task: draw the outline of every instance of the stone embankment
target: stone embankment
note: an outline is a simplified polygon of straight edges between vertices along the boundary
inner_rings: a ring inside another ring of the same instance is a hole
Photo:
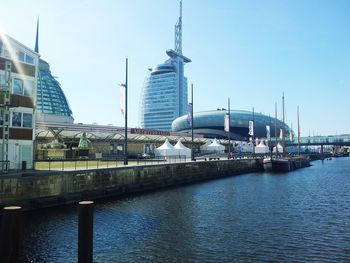
[[[66,204],[88,199],[94,200],[96,199],[117,196],[138,192],[154,190],[166,187],[187,184],[199,181],[218,178],[263,170],[261,159],[232,159],[230,160],[200,161],[194,162],[136,166],[129,166],[113,168],[103,168],[90,170],[68,171],[38,171],[7,175],[0,176],[0,207],[8,205],[19,205],[28,210]]]

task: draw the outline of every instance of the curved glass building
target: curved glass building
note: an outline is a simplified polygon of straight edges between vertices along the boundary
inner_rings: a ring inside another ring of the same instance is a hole
[[[36,107],[37,111],[37,121],[42,122],[73,123],[74,120],[72,116],[72,112],[67,99],[58,81],[53,77],[51,73],[49,64],[45,60],[40,59],[39,64],[39,68],[37,84],[37,103]]]
[[[176,118],[187,113],[187,108],[188,99],[187,90],[187,79],[184,75],[184,64],[192,61],[190,59],[182,55],[182,3],[180,0],[180,16],[175,28],[175,50],[167,50],[167,54],[170,58],[163,63],[156,66],[149,70],[146,76],[141,95],[139,111],[140,126],[145,129],[161,130],[170,131],[172,122]]]
[[[187,110],[187,79],[183,74],[184,62],[190,62],[190,60],[179,54],[171,50],[166,53],[171,57],[167,61],[150,69],[145,79],[141,95],[140,106],[140,126],[145,129],[164,130],[171,131],[171,124],[173,120],[182,115],[186,114]]]
[[[193,121],[194,133],[203,135],[209,138],[214,138],[227,139],[228,133],[224,131],[224,118],[227,110],[216,110],[208,111],[198,112],[193,114]],[[253,113],[249,111],[231,110],[230,113],[230,138],[234,140],[246,140],[250,137],[249,133],[249,121],[253,121]],[[267,131],[266,126],[270,126],[270,136],[275,138],[275,119],[260,113],[254,113],[254,137],[265,138],[267,137]],[[178,132],[191,133],[191,128],[187,121],[187,114],[174,120],[172,124],[172,131]],[[278,120],[277,123],[278,128],[276,136],[280,138],[280,132],[283,126],[282,121]],[[289,138],[291,130],[287,125],[285,125],[286,133],[286,138]]]
[[[73,123],[74,120],[72,116],[72,112],[67,99],[59,83],[51,73],[49,64],[45,61],[43,59],[39,59],[39,68],[37,76],[37,85],[36,108],[36,122],[65,123]],[[35,47],[35,52],[39,54],[39,20],[38,18],[37,25]]]

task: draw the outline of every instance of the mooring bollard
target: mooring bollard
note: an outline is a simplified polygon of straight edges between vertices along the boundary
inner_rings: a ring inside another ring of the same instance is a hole
[[[78,237],[78,263],[93,263],[93,207],[94,201],[80,201],[78,209],[79,216]]]
[[[19,262],[19,256],[21,235],[21,231],[22,225],[21,227],[22,215],[22,208],[18,206],[9,206],[3,208],[2,217],[1,229],[0,254],[0,261],[6,263],[15,263]]]

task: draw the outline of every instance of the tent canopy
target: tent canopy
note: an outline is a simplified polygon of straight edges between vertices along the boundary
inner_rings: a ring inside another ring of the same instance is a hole
[[[167,138],[164,143],[159,147],[156,149],[155,150],[155,156],[170,156],[177,155],[177,150],[172,146],[168,140]]]
[[[269,147],[265,145],[264,141],[262,139],[259,144],[255,147],[255,153],[268,153],[269,151]]]
[[[178,141],[174,147],[175,150],[177,150],[177,154],[181,156],[186,156],[186,158],[191,158],[191,149],[190,149],[183,145],[181,141],[179,139]]]
[[[210,152],[216,152],[223,153],[225,149],[226,148],[222,145],[218,143],[216,139],[214,139],[214,140],[211,144],[206,147],[206,150]]]

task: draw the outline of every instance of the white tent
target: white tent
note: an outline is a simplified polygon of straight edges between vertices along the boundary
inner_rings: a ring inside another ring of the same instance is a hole
[[[207,139],[207,142],[203,145],[200,147],[200,150],[205,152],[208,151],[207,147],[213,142],[209,139]]]
[[[253,151],[253,147],[252,143],[242,142],[241,142],[238,147],[241,153],[252,153]]]
[[[214,139],[214,140],[211,144],[207,146],[207,151],[209,152],[224,153],[225,149],[226,148],[222,145],[218,143],[216,139]]]
[[[281,144],[278,142],[277,148],[278,146],[278,152],[281,153],[283,152],[283,148]],[[275,154],[276,151],[276,147],[277,146],[273,147],[273,151]]]
[[[191,149],[190,149],[183,145],[181,141],[179,139],[178,141],[174,147],[174,148],[177,152],[177,155],[182,156],[180,157],[185,156],[187,157],[185,158],[191,158]]]
[[[173,147],[168,140],[167,138],[166,140],[163,145],[162,145],[156,149],[155,150],[155,156],[168,156],[177,155],[177,151],[178,150],[174,149],[174,145]]]
[[[264,154],[269,152],[269,150],[268,145],[267,147],[262,139],[259,144],[255,147],[255,153],[260,153]]]

